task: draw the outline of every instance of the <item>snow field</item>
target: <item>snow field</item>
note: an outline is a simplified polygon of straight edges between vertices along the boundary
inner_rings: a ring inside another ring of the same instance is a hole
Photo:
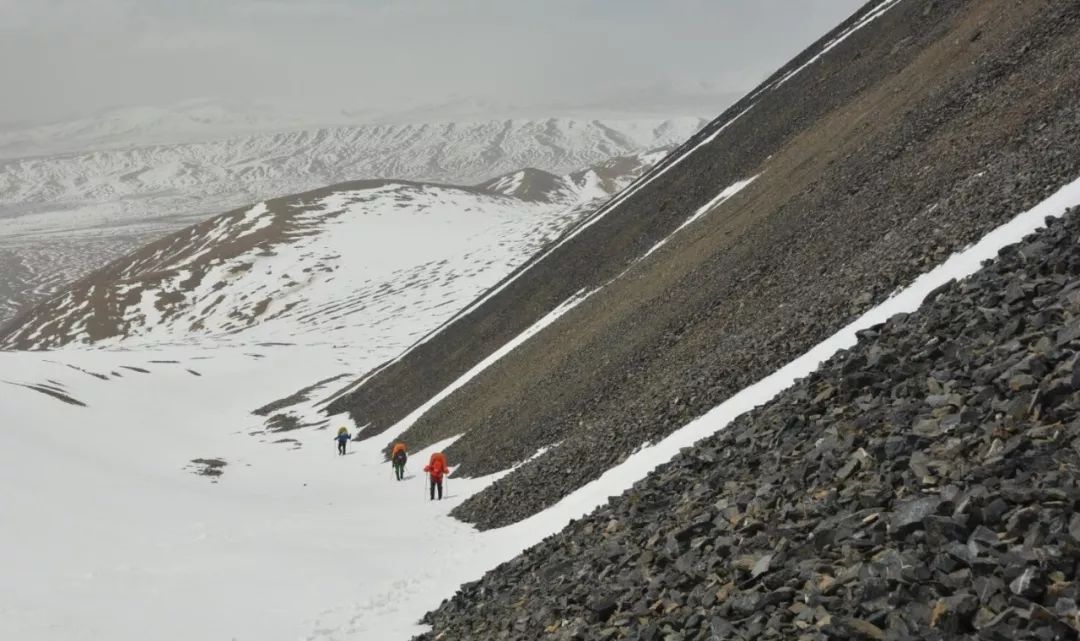
[[[443,546],[432,546],[433,532],[447,548],[470,544],[469,528],[444,516],[452,505],[486,481],[450,479],[448,500],[432,503],[421,497],[423,452],[413,455],[408,482],[395,483],[375,443],[363,444],[346,457],[337,457],[330,430],[305,430],[284,434],[301,442],[301,449],[261,442],[247,433],[261,422],[248,411],[269,395],[284,396],[321,373],[341,367],[330,350],[275,348],[256,358],[227,350],[139,352],[0,353],[0,372],[27,382],[50,381],[89,407],[72,406],[33,390],[3,385],[0,479],[3,526],[0,533],[0,639],[313,639],[325,613],[346,604],[406,635],[412,620],[394,615],[400,598],[439,595],[453,587],[439,580],[443,565],[455,562]],[[218,483],[192,472],[192,459],[219,458],[227,463]],[[111,378],[107,381],[67,366],[71,363]],[[357,634],[369,624],[359,620],[348,623]]]

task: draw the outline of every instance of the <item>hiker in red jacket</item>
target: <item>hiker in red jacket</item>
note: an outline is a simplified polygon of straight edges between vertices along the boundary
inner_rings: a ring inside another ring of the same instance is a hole
[[[432,454],[428,465],[424,467],[424,471],[428,474],[430,482],[430,500],[434,500],[437,488],[439,501],[443,498],[443,477],[449,475],[450,471],[447,465],[445,455],[441,452],[437,452]]]

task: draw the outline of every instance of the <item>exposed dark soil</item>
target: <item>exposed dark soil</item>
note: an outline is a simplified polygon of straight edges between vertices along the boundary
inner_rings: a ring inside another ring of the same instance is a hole
[[[91,371],[71,364],[67,364],[67,367],[94,377],[100,380],[108,380],[108,376],[100,373]]]
[[[253,411],[252,413],[259,416],[267,416],[282,409],[293,406],[308,400],[310,394],[314,391],[330,383],[342,378],[347,375],[342,374],[322,380],[310,386],[304,388],[296,392],[289,396],[270,403]]]
[[[269,417],[265,422],[266,430],[273,433],[287,432],[310,427],[315,427],[320,425],[320,423],[302,423],[296,416],[286,413],[278,413]]]
[[[224,469],[228,463],[222,459],[216,458],[200,458],[191,460],[192,466],[188,466],[196,475],[211,477],[211,481],[216,483],[220,477],[224,474]]]
[[[72,397],[65,392],[51,386],[27,384],[18,383],[7,381],[2,381],[8,384],[25,388],[41,393],[68,404],[86,408],[86,403]]]

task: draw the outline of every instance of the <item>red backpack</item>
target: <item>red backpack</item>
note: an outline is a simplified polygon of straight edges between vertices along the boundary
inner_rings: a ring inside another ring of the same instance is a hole
[[[442,452],[436,452],[431,455],[427,470],[433,477],[440,478],[449,471],[445,456]]]

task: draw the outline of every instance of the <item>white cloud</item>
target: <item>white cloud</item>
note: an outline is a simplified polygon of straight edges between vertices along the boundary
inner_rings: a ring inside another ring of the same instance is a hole
[[[0,29],[24,36],[47,36],[78,31],[85,33],[102,30],[111,32],[132,25],[133,19],[137,14],[137,5],[131,0],[0,0]]]
[[[157,29],[153,31],[145,31],[137,35],[131,42],[131,49],[135,52],[155,54],[188,54],[194,51],[205,53],[210,52],[222,53],[226,50],[243,50],[258,46],[260,41],[256,35],[247,31],[233,31],[217,28],[189,28]]]
[[[634,100],[659,86],[682,88],[705,85],[719,92],[744,90],[845,17],[861,0],[620,0],[547,0],[543,3],[497,0],[0,0],[0,82],[5,88],[5,100],[0,102],[0,121],[30,118],[46,118],[118,104],[163,104],[194,96],[237,98],[278,96],[356,108],[394,108],[413,103],[435,103],[453,97],[478,97],[519,104],[564,103],[591,104],[609,99]]]

